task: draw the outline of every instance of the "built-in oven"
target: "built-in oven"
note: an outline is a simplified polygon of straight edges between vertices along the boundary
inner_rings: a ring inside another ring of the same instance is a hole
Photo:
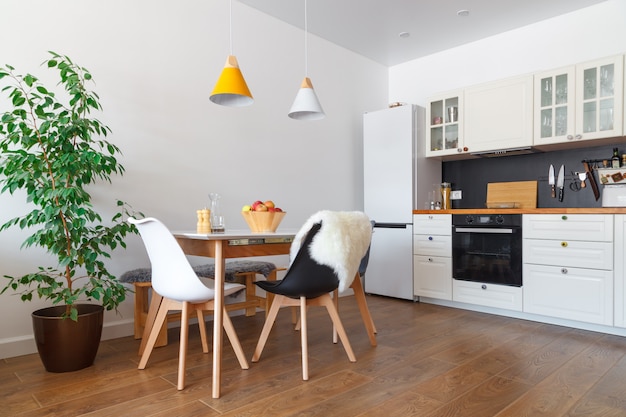
[[[522,283],[522,219],[521,214],[484,214],[468,215],[454,214],[452,218],[452,252],[453,278],[458,280],[471,281],[521,287]]]

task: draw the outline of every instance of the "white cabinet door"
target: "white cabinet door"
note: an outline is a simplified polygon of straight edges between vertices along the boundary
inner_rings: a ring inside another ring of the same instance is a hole
[[[523,268],[524,280],[524,294],[523,298],[524,312],[585,322],[607,325],[613,325],[613,272],[609,271],[578,268],[564,268],[552,266],[529,264],[524,264]]]
[[[534,80],[534,145],[537,146],[549,144],[566,142],[575,138],[575,65],[564,68],[545,72],[535,75]]]
[[[613,242],[613,215],[598,215],[588,214],[570,215],[534,214],[532,215],[523,215],[523,228],[524,238],[543,239],[556,239],[562,241],[576,240],[587,241],[600,241]]]
[[[452,240],[451,236],[433,235],[414,235],[413,244],[414,253],[417,254],[429,256],[436,256],[451,257],[452,245]]]
[[[529,239],[523,239],[523,262],[527,263],[558,266],[609,270],[613,270],[613,246],[611,242],[606,242],[578,241],[574,240],[568,241],[551,240]]]
[[[465,98],[464,135],[465,145],[470,153],[532,146],[533,142],[533,76],[529,75],[489,83],[465,89]]]
[[[453,279],[453,300],[459,302],[518,311],[522,311],[522,288],[492,284],[464,281]]]
[[[626,255],[626,215],[615,215],[615,232],[614,257],[615,261],[614,270],[615,312],[614,325],[618,327],[626,327]]]
[[[463,116],[464,110],[463,91],[459,90],[438,95],[429,98],[426,113],[426,121],[427,125],[426,138],[426,157],[433,157],[450,155],[454,155],[463,152],[464,143],[463,134]]]
[[[430,297],[445,300],[452,300],[452,265],[450,257],[439,257],[418,255],[414,255],[414,290],[416,296]]]
[[[413,229],[415,234],[422,234],[451,235],[452,229],[451,214],[441,214],[431,215],[422,214],[413,216]]]
[[[576,65],[576,135],[580,135],[580,139],[589,139],[608,138],[623,135],[623,119],[624,99],[623,90],[624,74],[623,70],[624,56],[620,55]]]

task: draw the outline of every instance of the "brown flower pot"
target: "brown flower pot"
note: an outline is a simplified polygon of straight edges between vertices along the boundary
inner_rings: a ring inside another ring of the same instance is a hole
[[[40,357],[46,370],[50,372],[69,372],[79,370],[91,366],[95,359],[99,345],[103,326],[103,306],[90,304],[78,304],[77,307],[79,315],[77,321],[61,318],[66,306],[57,306],[41,309],[32,313],[32,317],[35,340]]]

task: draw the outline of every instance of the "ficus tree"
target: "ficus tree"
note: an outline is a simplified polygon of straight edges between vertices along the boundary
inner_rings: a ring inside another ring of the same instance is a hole
[[[24,301],[32,300],[34,294],[55,304],[66,304],[65,315],[76,321],[78,313],[75,303],[86,300],[97,300],[108,310],[116,309],[125,298],[127,288],[106,269],[105,261],[117,247],[126,247],[124,239],[130,233],[137,233],[136,228],[124,220],[130,215],[136,215],[127,203],[117,200],[115,212],[110,222],[105,224],[93,205],[89,187],[101,181],[110,183],[113,175],[123,175],[125,169],[117,160],[121,150],[106,139],[112,130],[90,114],[103,110],[98,95],[86,87],[94,81],[88,70],[75,64],[69,57],[50,52],[50,57],[41,65],[58,73],[59,81],[56,87],[62,89],[58,94],[44,85],[36,76],[30,74],[20,75],[10,64],[0,68],[0,85],[3,93],[0,97],[0,109],[9,109],[0,114],[0,192],[25,196],[28,210],[23,215],[10,219],[0,226],[0,233],[15,226],[32,232],[23,243],[22,247],[41,247],[56,259],[56,265],[40,266],[38,270],[22,276],[3,275],[8,281],[0,293],[10,289],[19,294]]]

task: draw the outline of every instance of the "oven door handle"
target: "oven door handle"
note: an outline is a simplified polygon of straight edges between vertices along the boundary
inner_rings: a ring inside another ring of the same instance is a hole
[[[457,227],[453,230],[458,233],[477,233],[500,234],[511,234],[515,231],[511,228],[488,228],[466,227]]]

